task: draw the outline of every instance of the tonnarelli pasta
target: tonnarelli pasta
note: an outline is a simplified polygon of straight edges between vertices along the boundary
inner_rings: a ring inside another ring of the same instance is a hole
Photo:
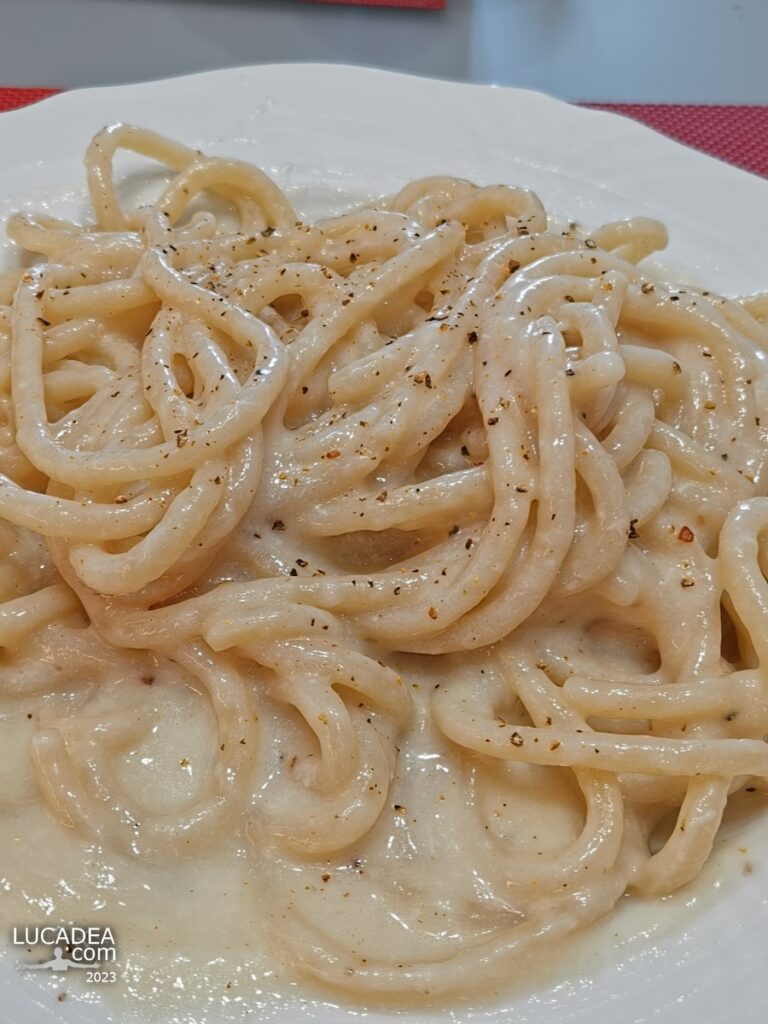
[[[137,128],[116,125],[97,134],[85,156],[94,222],[81,227],[47,215],[11,217],[7,233],[33,257],[0,280],[0,538],[0,707],[33,721],[18,763],[31,777],[18,802],[38,803],[100,856],[149,861],[202,857],[223,836],[244,843],[266,893],[249,913],[266,918],[275,957],[357,995],[451,993],[510,976],[518,957],[607,913],[625,891],[664,895],[694,878],[709,855],[729,796],[768,779],[768,587],[765,579],[768,303],[765,296],[737,300],[649,279],[639,262],[667,242],[663,226],[642,218],[593,229],[554,224],[533,192],[442,177],[419,180],[369,208],[308,225],[265,173],[237,160],[214,158]],[[208,715],[203,767],[186,799],[126,784],[120,755],[173,715],[161,696],[170,672]],[[114,185],[113,156],[124,147],[173,170],[154,203],[126,209]]]

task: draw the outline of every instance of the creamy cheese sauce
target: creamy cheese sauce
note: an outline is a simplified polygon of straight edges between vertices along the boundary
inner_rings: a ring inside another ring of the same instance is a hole
[[[296,974],[277,959],[271,938],[285,893],[299,893],[306,913],[320,923],[330,913],[355,935],[360,951],[396,945],[405,955],[419,955],[418,942],[409,948],[409,924],[414,917],[450,947],[453,932],[468,928],[461,910],[478,895],[502,922],[514,907],[501,901],[484,878],[480,829],[487,828],[510,844],[564,844],[579,831],[570,783],[563,777],[561,795],[547,781],[517,789],[506,778],[484,779],[477,799],[479,765],[469,765],[430,727],[426,697],[445,676],[422,658],[403,658],[400,665],[422,710],[421,725],[403,742],[389,813],[347,860],[299,863],[242,832],[223,835],[206,851],[164,862],[110,853],[57,823],[39,802],[4,810],[0,832],[0,922],[4,931],[27,924],[70,922],[110,926],[117,942],[116,984],[87,984],[75,970],[52,980],[24,978],[29,991],[52,1006],[63,993],[70,1002],[102,1002],[105,1020],[166,1024],[174,1020],[222,1022],[290,1020],[292,1010],[309,1019],[333,1006],[338,1019],[358,1019],[362,1007]],[[653,956],[746,878],[764,868],[766,796],[746,793],[730,808],[711,859],[695,882],[662,901],[625,897],[610,919],[584,928],[575,938],[553,939],[546,958],[531,958],[503,987],[483,987],[459,1000],[419,1000],[425,1012],[434,1006],[444,1018],[495,1020],[507,1007],[554,999],[559,1006],[592,974],[618,971],[627,960]],[[120,783],[140,794],[149,808],[166,809],[191,798],[212,754],[210,712],[183,673],[149,664],[139,677],[134,664],[110,670],[111,681],[99,698],[102,715],[151,710],[154,723],[119,759]],[[30,701],[4,699],[0,704],[4,793],[21,796],[33,790],[27,751],[34,721],[27,718]],[[59,714],[84,698],[74,690],[36,704],[35,718]],[[366,1000],[365,1007],[396,1015],[405,1012],[397,1000]],[[46,951],[14,948],[4,957],[30,963]],[[252,822],[258,830],[258,792]],[[151,687],[140,680],[154,675]]]

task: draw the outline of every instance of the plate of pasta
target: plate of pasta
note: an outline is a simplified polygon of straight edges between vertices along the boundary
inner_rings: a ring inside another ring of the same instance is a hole
[[[0,918],[9,939],[0,962],[0,1021],[165,1021],[376,1022],[716,1022],[758,1020],[767,1000],[764,924],[768,910],[768,548],[768,209],[766,183],[622,120],[526,91],[440,82],[351,67],[277,64],[62,95],[0,118],[0,210],[7,237],[0,252]]]

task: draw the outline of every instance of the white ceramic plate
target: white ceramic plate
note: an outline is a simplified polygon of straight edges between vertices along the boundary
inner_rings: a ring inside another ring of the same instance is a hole
[[[614,217],[642,214],[663,218],[671,232],[671,244],[662,264],[666,274],[735,294],[768,288],[768,183],[689,150],[618,116],[583,110],[533,92],[441,82],[356,68],[315,65],[277,65],[214,72],[153,83],[71,92],[0,118],[0,220],[12,210],[45,208],[75,216],[84,212],[82,154],[91,135],[108,121],[128,121],[169,134],[212,153],[241,157],[260,164],[292,192],[297,207],[308,215],[394,190],[409,178],[437,172],[465,176],[484,183],[511,182],[535,188],[549,209],[589,226]],[[447,1020],[493,1024],[712,1024],[763,1022],[768,1004],[768,814],[762,820],[734,821],[725,831],[702,881],[670,901],[626,909],[586,939],[572,961],[551,973],[540,989],[511,995],[503,1008],[410,1013],[407,1024],[428,1024]],[[56,1020],[82,1024],[126,1019],[106,1006],[56,1002],[50,989],[25,976],[7,959],[0,963],[0,1023],[39,1024]],[[273,1024],[340,1024],[361,1014],[320,1002],[308,1008],[277,1008],[268,1015]],[[369,1024],[404,1020],[401,1014],[366,1014]],[[217,1020],[193,1011],[185,1021]]]

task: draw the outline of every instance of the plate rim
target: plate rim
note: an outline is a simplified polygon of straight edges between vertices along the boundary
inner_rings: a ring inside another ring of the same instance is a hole
[[[560,113],[565,110],[589,123],[613,123],[633,132],[647,141],[652,139],[670,149],[688,154],[744,181],[768,186],[768,179],[677,140],[625,114],[564,99],[540,90],[497,83],[467,82],[457,79],[423,75],[353,63],[308,61],[277,61],[265,63],[247,64],[113,84],[67,88],[24,106],[0,112],[0,143],[3,132],[24,120],[52,116],[57,109],[104,97],[195,84],[204,80],[219,81],[257,74],[311,73],[318,76],[356,73],[366,78],[415,83],[418,89],[426,85],[474,93],[492,92],[520,98],[525,102],[541,103]]]

